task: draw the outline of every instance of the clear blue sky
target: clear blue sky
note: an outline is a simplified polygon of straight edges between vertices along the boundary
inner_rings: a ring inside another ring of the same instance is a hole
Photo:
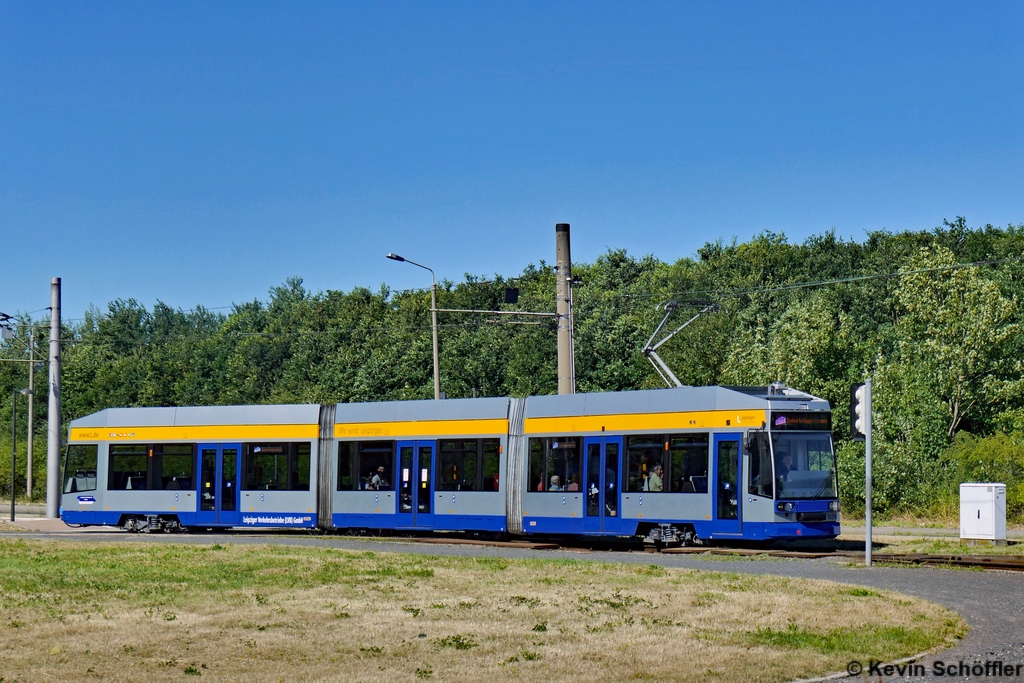
[[[175,3],[2,2],[0,17],[0,311],[35,311],[48,305],[50,276],[63,276],[66,318],[118,297],[215,307],[261,297],[289,276],[298,275],[314,290],[423,286],[427,273],[383,259],[391,250],[433,266],[440,277],[459,280],[465,272],[516,274],[527,263],[553,259],[553,224],[572,223],[574,258],[589,261],[610,247],[674,260],[719,237],[745,239],[762,230],[784,231],[794,241],[828,229],[859,239],[871,229],[926,229],[963,214],[971,225],[1024,223],[1024,3],[603,3],[579,2]]]

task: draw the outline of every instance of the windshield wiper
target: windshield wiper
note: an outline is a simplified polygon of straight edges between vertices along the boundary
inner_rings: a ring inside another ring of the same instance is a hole
[[[829,477],[824,477],[820,485],[811,496],[812,499],[818,499],[821,495],[821,494],[825,489],[827,484],[834,478],[835,474],[833,471],[829,471]]]

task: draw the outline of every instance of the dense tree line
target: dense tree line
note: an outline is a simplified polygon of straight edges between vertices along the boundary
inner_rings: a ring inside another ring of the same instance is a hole
[[[719,302],[721,311],[703,317],[663,348],[663,355],[684,384],[764,385],[776,380],[827,398],[833,404],[844,504],[856,510],[863,495],[863,446],[848,439],[848,388],[870,372],[875,382],[876,488],[879,507],[936,514],[950,511],[957,481],[1000,478],[1010,484],[1011,515],[1024,515],[1024,402],[1022,312],[1024,289],[1024,226],[970,228],[961,218],[928,232],[871,232],[863,242],[842,240],[830,231],[793,245],[782,234],[764,233],[745,243],[717,241],[672,264],[615,250],[573,269],[583,282],[574,289],[578,391],[614,391],[663,386],[640,350],[662,315],[658,305],[668,300]],[[373,401],[432,397],[429,292],[391,289],[309,292],[297,277],[271,289],[269,300],[237,304],[227,315],[203,309],[177,310],[160,303],[149,309],[133,300],[118,300],[64,329],[64,408],[68,419],[113,406]],[[549,319],[441,313],[441,383],[448,397],[546,394],[556,391],[555,327]],[[475,277],[440,284],[439,307],[553,311],[554,269],[543,261],[515,276]],[[9,416],[11,390],[25,386],[25,364],[0,363],[0,390]],[[29,330],[21,328],[17,337],[0,346],[0,357],[24,358]],[[506,285],[520,288],[518,305],[502,304]],[[36,478],[41,491],[45,446],[39,438]],[[37,430],[44,434],[45,407],[40,390]],[[48,327],[36,330],[38,348],[46,349]],[[692,310],[683,302],[677,320]]]

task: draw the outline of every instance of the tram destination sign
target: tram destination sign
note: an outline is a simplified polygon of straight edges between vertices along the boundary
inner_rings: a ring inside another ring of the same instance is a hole
[[[817,412],[771,411],[771,430],[775,431],[788,430],[813,431],[832,431],[832,425],[831,412]]]

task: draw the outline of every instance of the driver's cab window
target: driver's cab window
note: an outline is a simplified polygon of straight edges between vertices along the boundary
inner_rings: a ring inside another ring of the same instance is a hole
[[[68,446],[64,466],[64,493],[76,493],[86,491],[93,491],[97,489],[97,478],[98,446],[94,444],[84,445],[74,444]]]

